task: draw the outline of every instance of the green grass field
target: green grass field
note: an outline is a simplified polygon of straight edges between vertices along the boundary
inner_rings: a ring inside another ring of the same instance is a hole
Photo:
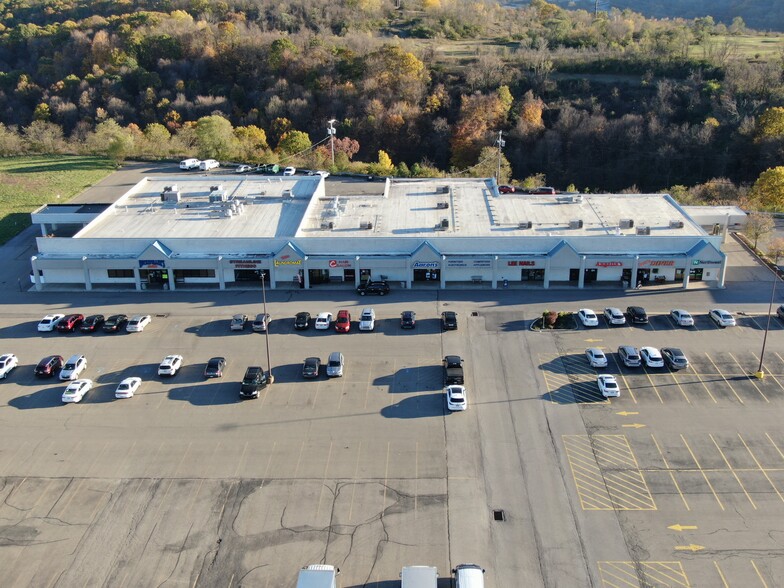
[[[114,163],[105,158],[84,156],[44,155],[0,159],[0,244],[3,244],[31,224],[30,213],[42,204],[49,203],[65,203],[88,187],[101,180],[116,169]]]

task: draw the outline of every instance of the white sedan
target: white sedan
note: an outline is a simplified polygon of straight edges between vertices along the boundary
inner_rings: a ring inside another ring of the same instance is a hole
[[[591,367],[607,367],[608,363],[607,358],[603,351],[597,348],[587,348],[585,352],[586,357]]]
[[[460,385],[450,385],[445,389],[447,408],[451,411],[459,411],[466,410],[467,406],[467,400],[465,387]]]
[[[712,309],[708,312],[710,317],[719,327],[724,328],[730,326],[736,326],[736,322],[732,314],[727,311],[723,309]]]
[[[18,358],[13,354],[5,354],[0,357],[0,378],[5,379],[12,370],[18,366]]]
[[[619,308],[613,307],[609,307],[604,309],[604,316],[610,325],[622,325],[626,324],[626,320],[625,316]]]
[[[115,398],[121,399],[133,397],[135,392],[137,391],[141,384],[142,380],[138,377],[130,377],[121,381],[115,392]]]
[[[318,330],[324,330],[329,329],[332,321],[333,317],[332,313],[327,312],[319,313],[315,321],[314,328]]]
[[[664,367],[664,360],[659,350],[652,347],[646,346],[640,348],[640,355],[647,368],[660,368]]]
[[[682,309],[672,309],[670,312],[670,316],[677,326],[694,326],[694,320],[690,313]]]
[[[181,367],[183,360],[183,356],[174,354],[165,357],[160,364],[158,370],[158,375],[163,376],[174,376]]]
[[[77,403],[81,401],[86,393],[94,386],[92,380],[86,379],[79,379],[70,383],[65,390],[62,396],[62,403]]]
[[[296,168],[291,166],[284,168],[283,175],[286,176],[294,176],[296,173]]]
[[[612,375],[604,374],[597,377],[597,382],[599,390],[604,398],[613,397],[620,397],[620,390],[615,377]]]
[[[53,331],[59,322],[65,316],[62,314],[51,314],[46,316],[38,323],[37,330],[40,332],[49,332]]]
[[[588,309],[580,309],[577,314],[584,327],[597,327],[599,323],[597,315],[592,310]]]
[[[131,318],[127,324],[126,328],[127,332],[142,332],[146,326],[151,323],[151,315],[136,315]]]

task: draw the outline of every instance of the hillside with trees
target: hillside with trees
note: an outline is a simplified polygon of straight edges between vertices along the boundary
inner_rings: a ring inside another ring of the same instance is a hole
[[[0,28],[0,154],[66,152],[107,154],[115,158],[170,159],[193,155],[237,162],[283,162],[307,167],[401,175],[494,174],[499,160],[495,143],[501,130],[504,140],[502,177],[589,191],[670,190],[686,201],[737,201],[763,174],[784,162],[784,132],[777,107],[784,107],[784,44],[781,37],[755,37],[743,28],[731,29],[707,19],[660,21],[618,9],[596,16],[585,10],[570,11],[540,0],[515,9],[488,2],[460,0],[425,0],[396,3],[390,0],[291,1],[232,0],[4,0]],[[335,166],[327,140],[327,121],[336,120]],[[740,47],[749,40],[774,42],[749,52]]]

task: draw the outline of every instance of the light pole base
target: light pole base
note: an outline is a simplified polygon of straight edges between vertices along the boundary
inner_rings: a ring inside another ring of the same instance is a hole
[[[758,371],[754,373],[754,375],[757,379],[761,379],[760,380],[764,378],[764,372],[762,371]]]

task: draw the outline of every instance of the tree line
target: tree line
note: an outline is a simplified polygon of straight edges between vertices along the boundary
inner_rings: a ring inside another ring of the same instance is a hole
[[[734,53],[730,35],[746,31],[742,22],[721,28],[708,19],[658,21],[626,10],[596,16],[586,11],[569,11],[539,0],[517,10],[482,1],[428,0],[395,3],[387,0],[295,0],[284,5],[266,0],[134,0],[91,2],[84,0],[0,0],[0,153],[67,151],[107,153],[113,157],[175,158],[193,155],[243,162],[289,161],[299,165],[406,175],[466,174],[493,175],[499,162],[494,143],[503,132],[502,180],[534,178],[563,189],[570,185],[584,191],[669,190],[686,198],[747,198],[760,175],[784,161],[784,133],[765,121],[784,103],[784,50],[778,59],[740,59]],[[326,127],[333,118],[337,132],[334,167]]]

